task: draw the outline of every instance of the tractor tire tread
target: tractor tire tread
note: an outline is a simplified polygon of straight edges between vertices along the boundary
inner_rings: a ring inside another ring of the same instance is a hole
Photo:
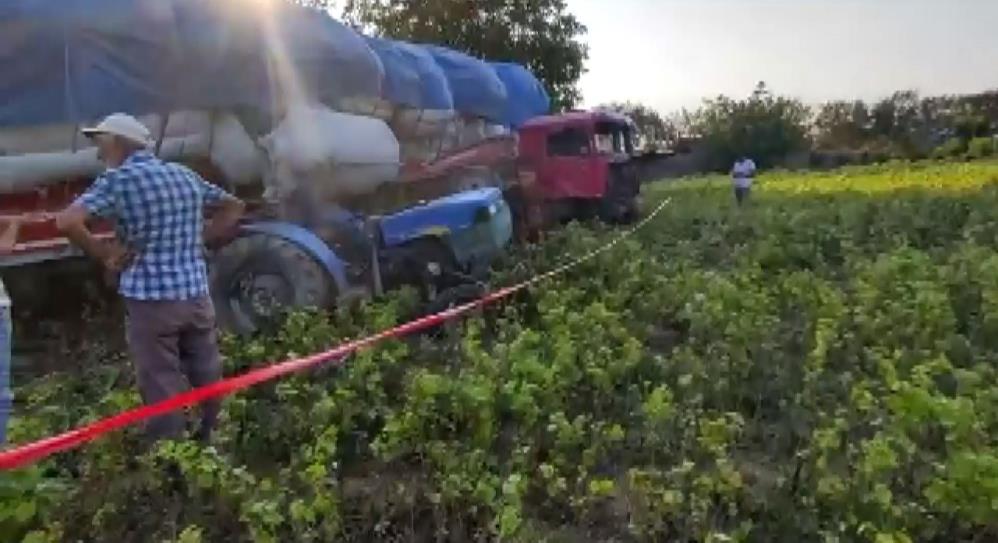
[[[248,335],[258,331],[258,325],[248,325],[248,315],[238,315],[228,302],[227,292],[233,287],[231,283],[247,267],[265,268],[280,274],[292,288],[293,298],[292,306],[296,308],[324,308],[335,303],[335,284],[317,260],[294,244],[281,238],[264,234],[251,234],[236,239],[218,251],[213,259],[210,275],[210,282],[219,326],[226,330],[242,335]]]

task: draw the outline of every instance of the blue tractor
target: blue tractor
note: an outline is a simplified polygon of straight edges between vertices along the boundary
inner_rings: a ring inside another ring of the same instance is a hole
[[[271,327],[287,308],[328,308],[349,300],[381,293],[384,289],[410,285],[420,290],[427,313],[480,296],[483,280],[493,259],[510,243],[512,236],[512,214],[499,189],[490,187],[464,191],[381,216],[366,216],[336,208],[324,212],[320,219],[308,221],[254,220],[242,224],[237,237],[214,253],[211,262],[212,293],[220,327],[230,332],[246,335]]]

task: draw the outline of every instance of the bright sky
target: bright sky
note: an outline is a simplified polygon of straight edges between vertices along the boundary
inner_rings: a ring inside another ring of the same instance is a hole
[[[760,79],[778,93],[795,95],[810,103],[833,98],[877,98],[903,88],[913,88],[925,94],[969,92],[998,87],[998,0],[566,0],[570,10],[588,27],[589,71],[581,81],[586,107],[613,100],[641,101],[664,112],[698,105],[702,97],[719,95],[746,96]]]

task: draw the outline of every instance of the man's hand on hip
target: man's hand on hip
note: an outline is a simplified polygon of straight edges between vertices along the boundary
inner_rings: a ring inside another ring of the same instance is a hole
[[[119,243],[113,243],[110,248],[102,263],[108,272],[119,273],[129,266],[135,256],[134,252],[127,249]]]
[[[235,198],[225,198],[218,205],[207,222],[203,234],[204,242],[207,248],[214,249],[224,245],[238,234],[238,223],[244,212],[246,206],[242,201]]]

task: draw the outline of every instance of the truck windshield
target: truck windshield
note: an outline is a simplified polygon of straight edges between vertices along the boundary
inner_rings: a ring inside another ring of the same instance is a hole
[[[633,150],[633,145],[630,128],[627,125],[614,123],[605,122],[596,124],[596,132],[595,136],[597,152],[601,154],[612,154],[616,155],[631,154]]]

